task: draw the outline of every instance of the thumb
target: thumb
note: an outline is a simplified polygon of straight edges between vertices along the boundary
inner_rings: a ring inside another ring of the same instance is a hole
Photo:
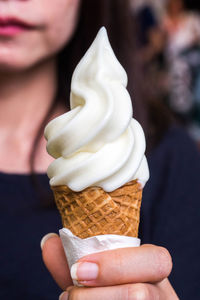
[[[73,284],[71,278],[69,269],[68,265],[64,251],[60,238],[57,234],[51,233],[46,235],[45,235],[41,241],[42,254],[43,260],[48,270],[58,285],[64,290],[68,287],[68,286]]]

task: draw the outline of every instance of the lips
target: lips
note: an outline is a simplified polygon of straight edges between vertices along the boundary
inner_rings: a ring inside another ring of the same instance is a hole
[[[0,36],[10,36],[14,35],[23,31],[25,31],[29,30],[34,29],[34,26],[23,21],[15,18],[8,17],[4,18],[0,17]]]

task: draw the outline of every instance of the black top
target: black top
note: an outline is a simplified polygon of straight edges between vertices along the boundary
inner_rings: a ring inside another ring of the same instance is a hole
[[[200,168],[200,155],[195,145],[183,131],[173,127],[167,133],[160,144],[151,154],[148,158],[150,169],[150,179],[145,188],[143,196],[140,235],[143,243],[150,243],[166,247],[171,253],[174,265],[170,280],[181,300],[200,299],[199,279],[200,275],[200,242],[199,238],[200,226],[200,184],[199,180]],[[0,299],[11,300],[15,299],[40,300],[56,300],[61,292],[45,268],[41,259],[40,241],[44,234],[51,232],[57,232],[61,225],[60,218],[56,210],[44,208],[37,196],[28,175],[12,175],[0,173],[0,180],[1,195],[0,208],[1,251],[0,256]],[[43,186],[50,192],[47,175],[39,175],[39,179]]]

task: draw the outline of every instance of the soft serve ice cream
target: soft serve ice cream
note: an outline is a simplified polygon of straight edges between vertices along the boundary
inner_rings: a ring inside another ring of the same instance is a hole
[[[127,84],[127,76],[125,71],[117,59],[110,45],[105,28],[101,28],[94,41],[75,69],[72,79],[70,101],[71,110],[51,121],[45,128],[45,136],[47,140],[47,152],[56,159],[49,166],[47,173],[50,179],[50,185],[55,186],[65,185],[75,192],[81,191],[91,186],[101,187],[105,191],[110,192],[122,186],[126,183],[136,179],[144,186],[149,177],[149,172],[146,158],[144,154],[145,150],[145,139],[142,127],[132,116],[132,105],[130,97],[126,88]]]
[[[93,43],[76,68],[72,77],[70,101],[71,110],[50,122],[45,129],[45,136],[47,140],[47,150],[55,159],[49,167],[47,172],[50,179],[50,184],[53,191],[56,204],[62,218],[63,228],[59,231],[68,263],[69,268],[82,257],[88,254],[119,248],[139,246],[138,231],[142,193],[142,189],[149,177],[149,172],[145,154],[145,139],[143,131],[140,125],[132,116],[132,103],[126,88],[127,84],[127,76],[125,71],[118,61],[110,45],[105,28],[102,27]]]

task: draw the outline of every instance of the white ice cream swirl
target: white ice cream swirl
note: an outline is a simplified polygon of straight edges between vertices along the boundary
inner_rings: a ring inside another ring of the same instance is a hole
[[[150,176],[145,155],[145,138],[142,128],[138,122],[132,118],[132,107],[131,100],[126,88],[127,84],[127,76],[125,71],[117,59],[110,45],[105,28],[101,28],[94,41],[74,71],[72,79],[70,100],[71,110],[51,121],[45,128],[45,137],[48,141],[47,146],[47,152],[55,158],[48,168],[47,173],[50,179],[50,184],[54,186],[59,185],[66,185],[71,189],[75,191],[80,191],[90,186],[97,186],[101,187],[106,191],[112,191],[129,181],[137,178],[143,187]]]

